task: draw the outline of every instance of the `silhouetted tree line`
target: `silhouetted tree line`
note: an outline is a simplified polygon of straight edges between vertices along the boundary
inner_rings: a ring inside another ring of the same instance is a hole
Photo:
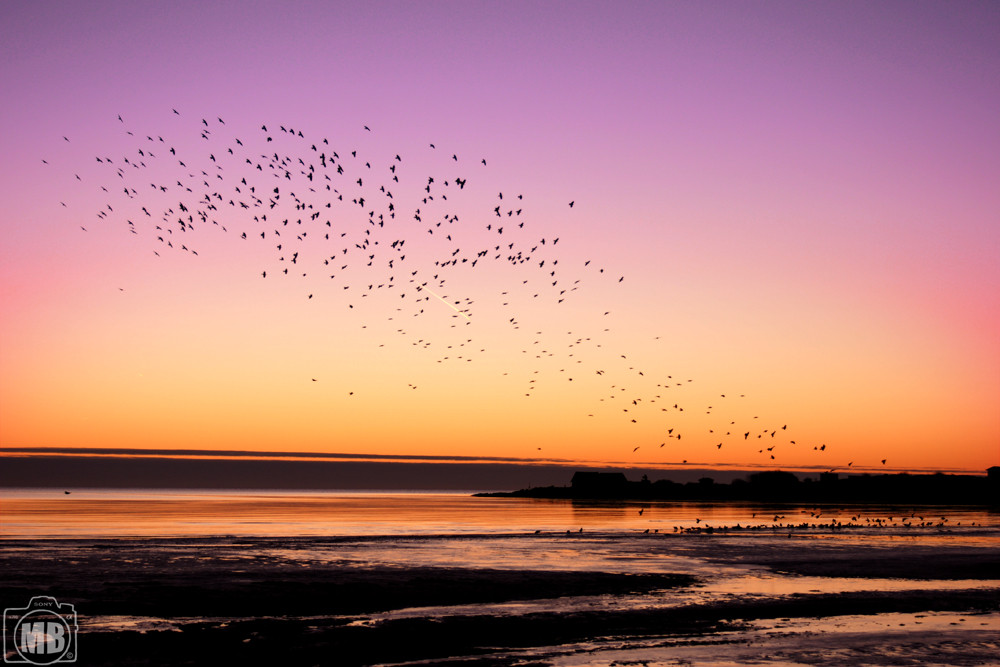
[[[716,483],[711,477],[703,477],[696,482],[678,483],[665,479],[651,481],[644,475],[640,481],[629,481],[623,473],[595,472],[576,472],[569,486],[536,487],[507,493],[476,494],[481,495],[540,498],[649,500],[800,502],[942,504],[967,504],[1000,505],[1000,467],[990,468],[987,476],[943,474],[852,474],[843,476],[830,472],[821,474],[818,480],[810,478],[801,479],[794,473],[779,470],[758,472],[729,483]]]

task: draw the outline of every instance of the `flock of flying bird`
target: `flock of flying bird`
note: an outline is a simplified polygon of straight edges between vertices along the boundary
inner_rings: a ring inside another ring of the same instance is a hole
[[[642,370],[608,341],[612,311],[595,307],[592,321],[601,323],[588,335],[568,331],[558,334],[521,326],[538,307],[550,311],[574,301],[576,306],[592,307],[579,290],[592,280],[623,284],[625,277],[611,274],[590,260],[561,254],[560,234],[539,232],[524,195],[493,188],[485,202],[487,159],[465,160],[428,142],[417,164],[435,164],[433,173],[413,173],[409,158],[395,153],[380,163],[355,147],[344,148],[299,127],[266,123],[239,137],[221,117],[187,120],[175,109],[173,123],[187,129],[187,138],[178,144],[157,133],[135,132],[120,115],[118,119],[126,153],[95,156],[103,201],[96,215],[100,223],[114,222],[150,242],[155,256],[173,252],[195,255],[213,233],[243,244],[263,262],[258,275],[261,280],[300,280],[303,299],[329,303],[347,313],[373,312],[395,322],[410,321],[395,330],[415,348],[437,354],[437,363],[469,362],[489,352],[475,338],[477,320],[497,319],[520,342],[518,353],[534,359],[537,367],[524,381],[526,398],[551,378],[568,382],[585,378],[604,388],[594,408],[617,405],[625,425],[656,418],[663,425],[657,441],[631,446],[632,452],[663,448],[674,439],[677,447],[747,447],[771,461],[784,449],[798,446],[785,424],[762,427],[758,418],[716,418],[708,432],[684,430],[685,410],[711,415],[745,396],[719,393],[710,406],[681,405],[691,381]],[[484,289],[476,274],[490,272],[490,285],[503,284],[494,304],[480,308],[478,300],[461,294]],[[422,336],[418,321],[433,320]],[[372,131],[366,126],[356,134],[365,137]],[[575,201],[565,202],[567,213],[574,210]],[[812,446],[818,453],[827,450],[826,444]],[[447,318],[449,333],[439,326]]]

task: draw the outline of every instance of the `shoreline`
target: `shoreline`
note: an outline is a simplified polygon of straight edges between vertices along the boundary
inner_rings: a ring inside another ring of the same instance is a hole
[[[532,614],[515,617],[457,616],[430,619],[410,618],[358,625],[346,619],[278,617],[234,619],[224,623],[198,622],[184,626],[180,631],[126,631],[84,634],[81,640],[96,664],[233,664],[232,660],[259,664],[260,659],[288,665],[313,664],[363,665],[416,662],[497,665],[526,664],[516,656],[519,651],[546,650],[557,653],[569,644],[612,642],[619,649],[651,639],[694,645],[734,644],[731,635],[748,631],[756,622],[797,619],[822,619],[850,615],[961,613],[963,617],[987,619],[988,626],[980,640],[987,648],[963,653],[961,662],[936,664],[990,664],[984,660],[995,659],[997,606],[995,590],[942,597],[931,591],[916,595],[896,595],[882,599],[865,596],[824,596],[818,599],[709,608],[627,612],[595,612],[571,614]],[[902,636],[903,643],[928,644],[926,636]],[[943,636],[938,643],[951,644],[966,634]],[[770,652],[769,641],[756,648],[765,660]],[[873,654],[865,664],[899,664],[893,661],[878,662]],[[116,657],[102,663],[99,656],[112,654]],[[552,663],[538,660],[528,664],[541,665]]]
[[[984,664],[981,657],[1000,647],[983,639],[980,626],[964,625],[969,615],[1000,633],[1000,548],[965,544],[809,539],[807,544],[775,535],[518,535],[292,538],[252,537],[8,540],[0,556],[0,591],[5,602],[45,594],[75,605],[80,618],[80,648],[88,664],[216,664],[266,659],[281,664],[365,665],[429,661],[434,664],[551,664],[605,650],[642,652],[726,646],[768,655],[771,636],[757,627],[799,619],[805,637],[813,637],[813,626],[856,615],[873,620],[894,613],[919,626],[922,616],[957,613],[962,617],[941,630],[934,651],[945,651],[957,641],[975,642],[951,664]],[[547,568],[528,567],[516,556],[509,567],[481,567],[472,558],[437,567],[419,559],[448,548],[464,553],[488,548],[502,553],[529,548],[556,558]],[[808,582],[788,593],[705,592],[707,583],[725,589],[726,576],[757,578],[762,574],[790,583]],[[609,550],[605,563],[571,570],[575,555],[597,550]],[[892,635],[902,647],[925,639],[896,629]],[[873,590],[847,590],[836,581],[870,581]],[[606,571],[624,558],[637,572]],[[805,651],[803,641],[786,640],[787,651]],[[891,584],[904,579],[915,583],[904,589]],[[867,634],[862,641],[882,645]],[[950,578],[958,587],[943,586]]]

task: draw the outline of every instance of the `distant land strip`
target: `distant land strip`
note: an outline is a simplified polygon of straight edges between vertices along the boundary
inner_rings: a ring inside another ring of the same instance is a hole
[[[641,473],[646,470],[671,471],[696,473],[706,471],[727,473],[724,477],[731,479],[754,471],[774,469],[774,464],[734,463],[627,461],[594,461],[548,457],[523,457],[357,453],[339,452],[298,452],[239,450],[193,449],[66,447],[44,446],[0,446],[0,457],[126,457],[135,458],[261,460],[386,462],[399,463],[458,463],[503,464],[530,466],[566,466],[572,472],[580,468],[609,469],[631,471]],[[984,475],[986,471],[979,469],[928,467],[864,467],[854,466],[850,472],[901,473],[935,473]],[[830,470],[830,466],[822,465],[800,466],[792,465],[783,469],[814,475]],[[835,468],[841,472],[848,472],[845,468]]]
[[[936,505],[1000,505],[1000,466],[989,468],[986,475],[922,474],[897,473],[893,474],[853,474],[843,475],[833,472],[822,473],[817,481],[811,478],[801,479],[791,471],[775,470],[752,473],[745,479],[734,479],[728,483],[720,483],[708,476],[685,483],[664,479],[653,481],[646,476],[637,481],[629,480],[620,472],[577,471],[572,477],[570,486],[535,487],[511,492],[478,493],[477,496],[582,500],[679,501],[716,502],[724,501],[909,504]]]
[[[291,490],[348,491],[499,491],[562,483],[584,467],[578,464],[506,463],[471,461],[419,461],[216,457],[99,456],[91,455],[22,455],[0,456],[0,487],[24,487],[70,489],[96,488]],[[716,471],[692,469],[678,472],[682,478],[698,478],[706,474],[735,479],[748,471]],[[662,470],[636,468],[594,467],[587,470],[627,473],[634,476],[663,474]]]

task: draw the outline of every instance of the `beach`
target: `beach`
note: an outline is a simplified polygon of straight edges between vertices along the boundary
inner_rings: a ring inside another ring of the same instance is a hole
[[[645,531],[631,522],[672,515],[685,522],[683,508],[657,505],[640,515],[627,506],[594,511],[598,528],[512,530],[518,515],[497,513],[494,531],[471,531],[479,499],[417,495],[398,501],[411,507],[452,503],[452,530],[399,521],[394,532],[381,525],[365,534],[277,534],[277,522],[262,521],[255,536],[242,524],[241,534],[128,535],[122,524],[107,528],[114,536],[91,534],[68,537],[13,535],[5,518],[0,565],[0,590],[5,606],[24,604],[31,596],[48,595],[74,605],[79,617],[79,664],[217,664],[264,661],[292,665],[460,664],[464,665],[789,664],[829,665],[996,664],[1000,649],[1000,533],[995,514],[976,509],[949,509],[949,518],[963,527],[825,529],[811,528],[726,532]],[[535,518],[539,525],[558,520],[567,503],[547,503]],[[332,508],[359,502],[355,496],[295,500]],[[111,506],[129,502],[125,494],[89,502]],[[331,511],[329,525],[335,529],[351,517]],[[752,508],[729,508],[727,512],[755,514]]]

